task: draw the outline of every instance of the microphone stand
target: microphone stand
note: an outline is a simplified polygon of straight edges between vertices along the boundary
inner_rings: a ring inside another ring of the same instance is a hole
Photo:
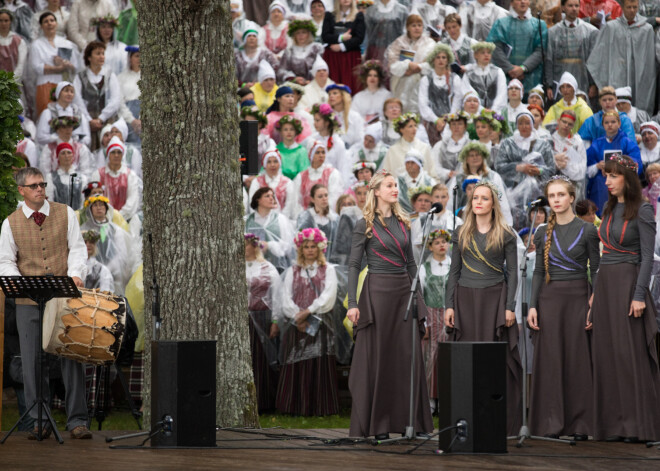
[[[453,220],[452,235],[456,228],[456,214],[457,196],[458,184],[456,184],[453,188],[453,197],[452,206]]]
[[[535,436],[531,435],[528,426],[528,415],[526,406],[527,400],[527,363],[526,340],[528,335],[527,326],[528,305],[527,296],[527,254],[532,238],[532,229],[541,204],[540,203],[533,206],[534,212],[529,225],[528,240],[525,246],[525,252],[520,263],[521,283],[522,283],[521,290],[522,331],[523,335],[522,342],[518,342],[521,347],[522,379],[522,424],[518,435],[506,438],[509,440],[518,440],[516,447],[521,448],[527,439],[569,444],[575,446],[576,442],[573,440]]]
[[[74,210],[78,208],[73,208],[73,191],[74,183],[76,176],[77,178],[77,173],[74,173],[70,175],[70,182],[69,207],[70,205]]]
[[[409,314],[412,312],[411,332],[412,340],[411,368],[410,375],[409,419],[409,425],[406,426],[405,434],[400,437],[383,440],[376,440],[375,444],[382,444],[393,443],[406,440],[414,440],[416,437],[414,425],[415,415],[415,394],[416,390],[415,385],[416,351],[416,347],[419,341],[418,330],[418,315],[417,304],[415,301],[420,269],[424,259],[421,255],[417,265],[416,275],[411,283],[410,294],[404,318],[404,322],[408,321]],[[423,243],[422,256],[428,240],[429,234],[427,230],[429,223],[435,213],[429,211],[423,227]]]

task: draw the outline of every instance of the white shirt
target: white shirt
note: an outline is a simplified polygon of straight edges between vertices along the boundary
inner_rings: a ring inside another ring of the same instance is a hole
[[[364,120],[370,119],[376,116],[383,117],[383,105],[385,101],[393,95],[387,88],[382,87],[373,93],[367,89],[361,91],[354,95],[353,100],[351,105],[351,109],[361,115]]]
[[[122,99],[119,112],[120,115],[129,125],[135,118],[127,106],[126,102],[140,99],[140,91],[138,83],[141,77],[141,72],[136,72],[127,68],[118,76],[118,80]]]
[[[28,51],[28,47],[25,40],[21,38],[18,44],[18,55],[16,67],[14,69],[14,74],[16,78],[20,80],[22,77],[26,61]],[[14,32],[10,31],[8,35],[5,37],[0,36],[0,46],[8,46],[12,43],[13,37],[17,35]]]
[[[107,93],[105,101],[105,106],[98,117],[104,123],[111,117],[118,112],[121,102],[121,93],[116,74],[109,72],[109,82],[107,88]],[[82,97],[82,83],[79,76],[76,74],[73,84],[76,91],[74,101],[78,105],[89,120],[93,119],[87,111],[87,107]],[[95,74],[91,69],[87,68],[85,71],[89,80],[92,84],[96,84],[100,82],[108,72],[107,66],[103,66],[99,74]]]
[[[57,132],[51,132],[50,122],[53,118],[52,112],[46,107],[38,118],[36,139],[37,143],[43,146],[51,142],[56,142],[58,138]],[[91,141],[90,134],[89,121],[85,114],[84,110],[80,108],[81,121],[80,126],[73,131],[73,136],[78,140],[89,147]],[[58,103],[54,103],[58,112],[58,116],[74,116],[73,106],[70,105],[64,108]]]
[[[324,289],[308,308],[311,314],[323,314],[331,311],[336,300],[337,284],[337,279],[335,269],[327,263],[325,276]],[[282,299],[282,314],[289,319],[295,318],[295,315],[302,310],[293,300],[293,268],[289,268],[286,272],[284,280],[284,287]],[[315,276],[317,272],[317,266],[316,262],[306,269],[302,268],[299,275],[306,280]]]
[[[72,49],[71,59],[70,62],[76,67],[76,71],[69,71],[70,76],[83,68],[83,60],[75,44],[68,40],[56,35],[53,41],[54,46],[50,44],[48,40],[43,36],[31,42],[29,58],[30,64],[37,75],[37,86],[50,82],[56,84],[63,80],[61,73],[56,73],[44,74],[44,65],[54,66],[53,58],[57,56],[58,48]]]
[[[86,246],[83,240],[77,218],[72,208],[67,207],[67,237],[69,253],[67,260],[67,275],[70,277],[77,277],[84,281],[87,270],[86,266],[87,256],[87,251]],[[21,276],[17,263],[18,247],[13,236],[8,218],[4,220],[0,234],[0,276]],[[22,204],[21,210],[28,220],[34,211],[27,206],[27,204]],[[46,199],[39,211],[49,217],[50,209],[50,205]]]
[[[99,273],[99,284],[98,288],[103,291],[115,292],[114,284],[114,280],[112,274],[108,268],[97,260],[95,257],[89,257],[86,264],[88,274],[92,272],[93,268],[98,265],[101,267]]]
[[[112,178],[116,178],[124,173],[128,173],[127,184],[127,192],[126,201],[123,207],[119,211],[122,216],[128,221],[138,212],[140,204],[140,180],[136,173],[128,168],[123,162],[122,165],[118,171],[112,171],[109,167],[105,166],[105,172],[108,177]],[[95,170],[91,176],[90,181],[100,181],[100,174],[99,170]]]
[[[429,102],[429,81],[432,80],[436,88],[445,88],[447,85],[446,77],[437,75],[435,71],[432,71],[431,75],[423,77],[419,84],[419,94],[418,101],[421,117],[425,120],[431,123],[435,123],[439,116],[436,115],[432,109]],[[459,110],[462,104],[463,96],[469,89],[465,87],[464,83],[458,75],[451,73],[450,76],[451,84],[450,105],[450,112],[455,112]]]

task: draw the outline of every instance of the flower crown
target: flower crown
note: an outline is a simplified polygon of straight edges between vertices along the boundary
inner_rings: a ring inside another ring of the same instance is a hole
[[[419,124],[420,120],[419,116],[415,113],[411,112],[407,112],[394,119],[392,122],[394,128],[396,132],[400,134],[400,129],[407,124],[408,120],[414,120],[416,124]]]
[[[436,238],[437,239],[441,238],[449,242],[451,241],[451,234],[447,231],[443,229],[438,229],[430,232],[428,238],[428,245],[430,246]]]
[[[340,128],[340,124],[336,115],[336,114],[330,105],[326,103],[318,103],[312,106],[311,112],[312,116],[315,114],[319,114],[323,117],[328,119],[334,131],[339,130]]]
[[[438,54],[443,53],[447,56],[448,64],[455,62],[455,57],[451,47],[446,44],[442,43],[437,43],[430,53],[426,56],[426,62],[433,68],[435,59]]]
[[[113,26],[113,27],[117,27],[119,24],[118,19],[116,18],[111,14],[107,14],[106,16],[93,18],[91,21],[91,24],[98,27],[102,24],[109,24]]]
[[[484,49],[490,51],[488,52],[493,52],[496,47],[495,43],[482,41],[483,42],[477,42],[471,45],[472,52],[476,52]]]
[[[498,187],[493,183],[489,181],[487,181],[481,180],[481,181],[475,184],[474,190],[476,191],[477,188],[483,186],[488,187],[497,197],[499,201],[500,199],[501,201],[502,195]]]
[[[393,176],[390,172],[385,169],[382,169],[377,172],[374,175],[370,181],[368,185],[370,190],[375,189],[375,187],[371,185],[373,184],[372,183],[377,176],[384,176],[382,177]]]
[[[377,60],[372,59],[366,61],[359,66],[358,70],[360,77],[366,80],[367,74],[368,76],[369,71],[373,70],[377,71],[381,80],[383,80],[386,76],[386,71],[381,62]]]
[[[303,29],[309,31],[313,38],[316,34],[317,28],[315,24],[312,19],[297,18],[289,21],[288,29],[287,33],[289,37],[293,38],[296,31]]]
[[[561,180],[572,184],[572,182],[567,176],[562,174],[558,174],[551,177],[548,181],[545,186],[547,187],[552,183],[557,182],[555,181]]]
[[[319,249],[320,249],[325,253],[328,245],[326,236],[320,229],[316,228],[307,228],[298,232],[294,238],[295,245],[299,248],[303,245],[305,241],[311,241],[315,243]]]
[[[501,132],[505,135],[510,134],[508,123],[504,117],[492,110],[484,108],[474,119],[476,121],[483,121],[487,123],[493,130],[497,132]]]
[[[265,114],[256,106],[245,106],[241,108],[240,115],[243,120],[248,116],[256,117],[258,122],[264,127],[268,125],[268,120]]]
[[[374,4],[374,0],[357,0],[355,4],[359,7],[368,7],[373,5]]]
[[[356,163],[355,163],[352,168],[352,172],[354,173],[362,169],[370,169],[372,172],[372,174],[376,172],[376,168],[377,168],[376,164],[373,162],[364,161],[360,161]]]
[[[485,145],[478,141],[470,141],[467,145],[466,144],[459,154],[459,161],[464,162],[469,155],[470,151],[475,151],[479,152],[486,161],[489,159],[490,155],[489,151]]]
[[[244,237],[245,242],[250,244],[255,247],[261,247],[260,240],[260,239],[256,234],[252,233],[246,233],[245,232]]]
[[[361,187],[367,187],[368,190],[369,188],[369,182],[362,180],[364,181],[359,181],[355,183],[351,186],[351,189],[354,191]]]
[[[84,203],[84,207],[86,208],[91,205],[98,201],[104,202],[108,207],[110,203],[109,200],[106,196],[100,195],[96,195],[98,196],[93,196],[87,199]]]
[[[408,194],[408,198],[411,199],[415,196],[421,194],[426,194],[431,195],[432,193],[432,186],[428,186],[420,185],[421,186],[409,188],[407,194]]]
[[[638,172],[638,164],[629,157],[618,154],[614,154],[609,157],[608,160],[613,161],[626,169],[630,170],[636,173]]]
[[[296,136],[302,133],[303,129],[302,123],[300,119],[296,118],[292,115],[284,115],[276,122],[275,127],[279,131],[284,124],[292,124],[296,132]]]
[[[459,111],[455,113],[451,113],[444,116],[445,121],[449,123],[453,121],[465,120],[466,124],[470,117],[468,113],[462,110]]]
[[[100,234],[97,232],[93,230],[82,231],[82,237],[85,242],[89,242],[94,244],[98,242],[101,238]]]
[[[66,127],[70,126],[74,128],[74,129],[80,127],[80,122],[78,118],[74,116],[60,116],[62,117],[57,117],[50,120],[49,123],[50,128],[54,130],[58,129],[60,127]]]

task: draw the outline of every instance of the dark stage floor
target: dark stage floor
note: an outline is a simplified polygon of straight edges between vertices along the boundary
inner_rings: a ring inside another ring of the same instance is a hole
[[[435,445],[426,444],[411,454],[405,453],[413,447],[408,444],[375,447],[368,444],[326,444],[323,440],[342,439],[347,437],[347,429],[285,430],[281,428],[257,431],[222,430],[217,433],[218,449],[112,449],[104,440],[106,436],[116,436],[128,433],[110,431],[94,432],[94,440],[74,441],[64,434],[65,444],[59,445],[52,437],[41,443],[27,440],[25,433],[15,433],[0,449],[0,470],[77,470],[96,471],[105,470],[174,469],[291,470],[339,470],[352,469],[375,470],[391,469],[400,470],[436,470],[447,469],[480,470],[599,470],[660,470],[660,450],[644,446],[619,443],[581,442],[576,446],[532,441],[520,450],[512,443],[507,454],[495,455],[435,455]],[[137,445],[142,441],[138,438],[111,443],[118,447]]]

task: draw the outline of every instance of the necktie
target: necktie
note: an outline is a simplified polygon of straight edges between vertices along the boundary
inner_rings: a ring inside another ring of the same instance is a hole
[[[33,211],[32,217],[37,225],[40,226],[42,225],[45,219],[45,214],[35,211],[34,213]]]
[[[575,26],[572,22],[569,26],[569,28],[575,28]]]

